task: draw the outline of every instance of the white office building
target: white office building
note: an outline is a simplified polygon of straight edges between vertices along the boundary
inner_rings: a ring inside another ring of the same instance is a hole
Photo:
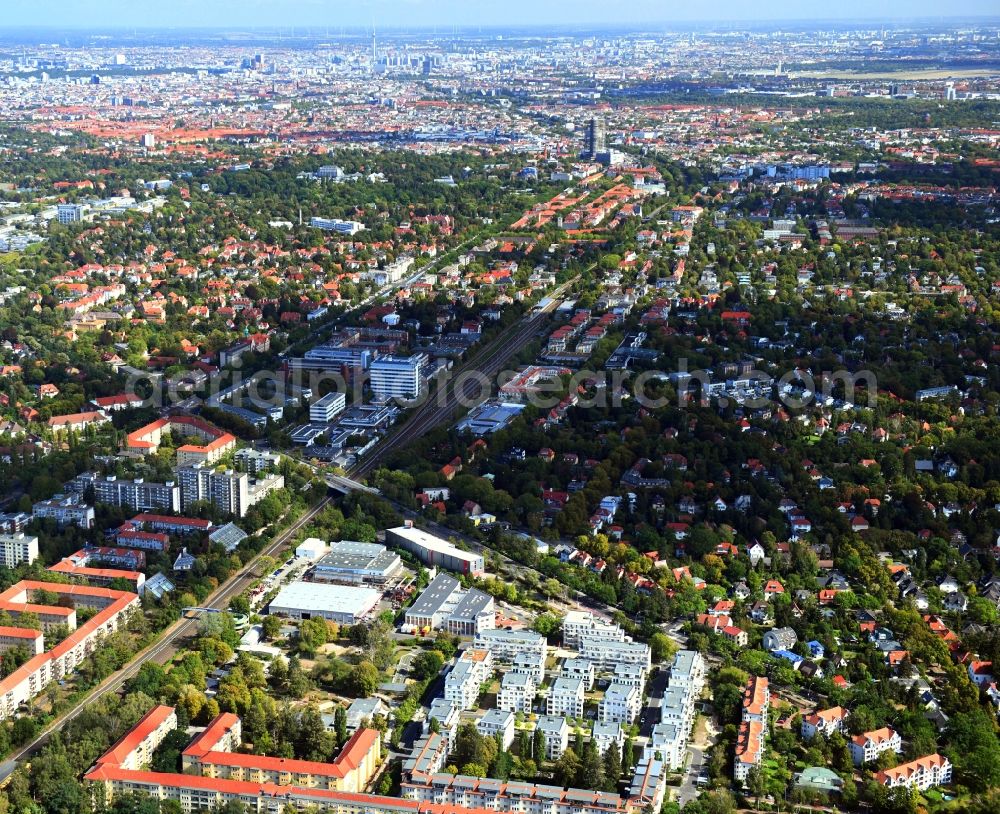
[[[425,369],[429,358],[424,354],[416,354],[409,357],[385,356],[375,360],[369,370],[371,387],[376,399],[380,400],[397,399],[413,399],[422,392],[424,381]]]
[[[424,590],[404,615],[404,630],[426,632],[442,629],[459,636],[472,636],[495,627],[496,612],[494,598],[475,588],[465,589],[457,579],[446,573],[439,573]]]
[[[57,218],[60,224],[68,224],[82,222],[89,210],[88,205],[78,204],[59,204],[57,207]]]
[[[316,217],[312,217],[310,221],[310,226],[326,231],[333,231],[338,233],[352,236],[365,229],[364,224],[356,221]]]
[[[310,421],[318,423],[327,423],[332,421],[339,414],[345,410],[346,406],[346,396],[344,393],[332,392],[315,401],[310,406]]]

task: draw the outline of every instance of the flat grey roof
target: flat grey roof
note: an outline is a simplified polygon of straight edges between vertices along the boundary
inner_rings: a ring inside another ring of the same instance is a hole
[[[460,583],[456,578],[444,573],[439,573],[417,598],[414,603],[407,612],[408,615],[414,615],[424,617],[429,617],[438,613],[445,604],[450,601],[455,591],[460,588]]]
[[[330,585],[297,581],[289,584],[270,602],[271,607],[278,609],[289,608],[309,612],[327,612],[350,613],[357,615],[367,612],[381,599],[381,593],[370,588],[350,586]]]
[[[474,621],[482,613],[488,610],[494,601],[492,596],[473,588],[464,595],[450,615],[450,619],[458,621]]]

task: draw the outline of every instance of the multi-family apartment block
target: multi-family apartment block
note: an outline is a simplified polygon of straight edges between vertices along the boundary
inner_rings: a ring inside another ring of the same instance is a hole
[[[552,682],[546,701],[546,713],[551,716],[559,716],[577,718],[583,718],[585,692],[582,679],[563,676],[559,676]]]
[[[619,749],[619,755],[624,743],[624,730],[620,722],[605,722],[595,721],[592,726],[591,737],[599,753],[603,756],[609,749],[614,748]]]
[[[738,782],[745,783],[752,769],[760,765],[763,758],[767,729],[770,698],[769,683],[766,677],[752,676],[744,689],[741,723],[738,731],[734,767],[734,777]]]
[[[524,652],[533,652],[545,655],[547,651],[547,646],[545,638],[536,632],[527,630],[514,630],[494,629],[479,631],[474,638],[474,647],[489,650],[495,659],[502,662],[511,663],[518,654]]]
[[[542,733],[544,738],[546,758],[550,760],[558,760],[568,747],[569,739],[569,726],[564,717],[543,715],[539,717],[536,723],[537,730]]]
[[[584,634],[581,638],[579,648],[579,656],[593,662],[596,670],[613,670],[617,664],[637,664],[647,670],[651,667],[651,655],[648,644],[629,641],[622,641]]]
[[[854,764],[858,766],[874,761],[883,753],[891,750],[898,754],[902,752],[902,744],[900,734],[887,726],[879,729],[860,734],[851,739],[848,745]]]
[[[22,564],[30,564],[38,558],[38,537],[18,532],[11,534],[0,534],[0,566],[14,568]]]
[[[513,743],[515,735],[515,714],[509,710],[489,709],[476,723],[476,728],[480,735],[492,738],[498,738],[504,750],[508,750]]]
[[[569,611],[563,619],[562,631],[564,647],[578,649],[584,635],[616,641],[626,641],[627,637],[623,629],[619,626],[588,611]]]
[[[476,648],[464,651],[445,677],[444,698],[454,702],[462,709],[475,709],[481,686],[493,671],[493,657],[489,650]]]
[[[579,658],[571,658],[565,660],[561,666],[561,675],[573,678],[579,678],[583,681],[584,689],[587,693],[593,689],[595,677],[595,672],[593,663],[585,659]]]
[[[12,716],[21,704],[26,703],[41,692],[51,681],[59,680],[71,672],[92,653],[104,638],[122,627],[140,604],[139,596],[132,593],[88,586],[59,584],[25,580],[0,593],[0,609],[15,617],[30,612],[38,616],[45,632],[63,624],[72,632],[48,652],[39,652],[0,682],[0,720]],[[67,600],[72,607],[40,605],[34,602],[41,591],[54,593]],[[96,612],[77,629],[76,608],[85,608]]]
[[[895,767],[878,772],[875,776],[875,782],[889,788],[906,787],[924,791],[932,787],[951,783],[952,765],[949,759],[939,754],[935,753],[899,765]]]
[[[800,730],[802,738],[808,740],[819,734],[828,737],[835,732],[845,732],[845,725],[848,712],[843,707],[837,706],[831,708],[817,711],[802,718]]]
[[[608,687],[598,706],[598,719],[603,723],[618,722],[628,725],[634,722],[639,713],[642,701],[641,691],[633,685],[628,685],[612,682]]]
[[[502,710],[509,710],[514,712],[531,713],[535,696],[537,692],[537,686],[530,675],[523,673],[509,672],[504,673],[497,697],[497,707]]]

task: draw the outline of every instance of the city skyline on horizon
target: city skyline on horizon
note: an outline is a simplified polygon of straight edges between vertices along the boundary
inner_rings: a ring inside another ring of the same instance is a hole
[[[572,27],[605,25],[614,28],[637,25],[664,26],[719,25],[856,23],[912,24],[918,21],[938,21],[962,19],[1000,19],[996,7],[984,0],[955,0],[948,15],[941,15],[939,6],[927,0],[889,0],[875,8],[858,0],[848,0],[835,8],[825,7],[815,13],[787,0],[764,0],[749,18],[744,4],[730,0],[715,4],[716,13],[708,16],[701,7],[678,7],[653,0],[636,0],[626,10],[593,0],[553,0],[542,4],[513,0],[501,7],[452,0],[374,0],[344,7],[341,3],[318,0],[178,0],[166,6],[138,6],[125,0],[85,0],[68,8],[63,0],[13,0],[5,19],[7,27],[50,29],[69,28],[87,30],[135,28],[225,29],[258,28],[359,28],[383,25],[387,30],[442,28],[527,28],[549,26]]]

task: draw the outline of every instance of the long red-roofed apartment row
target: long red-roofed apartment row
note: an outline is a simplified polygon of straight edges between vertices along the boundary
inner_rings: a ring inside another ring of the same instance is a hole
[[[359,729],[332,763],[325,763],[260,756],[233,752],[241,745],[241,721],[237,715],[223,712],[183,752],[185,774],[144,771],[158,745],[178,725],[174,707],[160,705],[151,710],[95,763],[84,779],[104,785],[107,797],[134,792],[178,801],[186,812],[238,800],[254,812],[281,812],[285,804],[318,805],[321,810],[349,814],[380,812],[384,814],[454,814],[454,807],[422,805],[414,802],[362,794],[381,762],[381,734],[371,729]]]
[[[45,632],[58,625],[66,625],[72,632],[48,652],[41,652],[39,636],[32,637],[35,655],[0,682],[0,720],[12,716],[19,706],[39,694],[47,684],[68,674],[95,650],[100,640],[121,627],[133,611],[139,607],[139,597],[133,593],[91,586],[71,585],[24,580],[0,593],[0,609],[16,617],[29,612],[38,614]],[[74,608],[39,604],[32,601],[41,590],[71,598]],[[98,611],[77,629],[76,607],[94,608]]]

